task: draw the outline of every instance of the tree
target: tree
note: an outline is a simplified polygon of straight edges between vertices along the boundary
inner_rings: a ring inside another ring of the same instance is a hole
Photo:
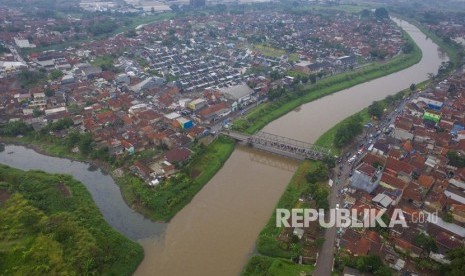
[[[463,275],[463,273],[465,270],[465,247],[460,247],[455,249],[451,250],[447,253],[448,258],[451,262],[449,266],[446,267],[447,273],[442,274],[444,275],[459,276]]]
[[[381,20],[385,19],[389,19],[389,14],[387,10],[385,10],[387,9],[383,7],[381,8],[377,8],[375,11],[375,16],[377,19],[381,19]]]
[[[371,12],[367,9],[363,9],[361,13],[361,17],[362,19],[369,18],[371,16]]]
[[[92,138],[90,134],[85,134],[87,135],[82,136],[80,140],[79,141],[78,145],[80,152],[84,155],[88,155],[92,150]]]
[[[449,211],[445,213],[443,217],[443,219],[445,222],[452,223],[454,220],[452,213]]]
[[[465,167],[465,156],[461,156],[457,151],[448,151],[447,156],[449,160],[449,164],[456,167],[461,168]]]
[[[422,233],[419,233],[419,234],[415,236],[414,241],[415,245],[416,245],[428,251],[429,252],[433,251],[434,252],[438,251],[436,250],[438,249],[434,238],[430,236],[426,235]]]
[[[44,113],[44,112],[39,109],[35,108],[33,110],[32,116],[35,118],[39,117],[45,114]]]
[[[341,148],[351,143],[356,136],[362,133],[363,129],[362,122],[361,124],[362,120],[359,116],[354,116],[350,118],[345,122],[337,129],[333,139],[333,142],[336,147]]]
[[[416,88],[416,87],[415,83],[412,83],[409,88],[412,92],[414,92]]]
[[[32,127],[31,127],[22,121],[13,121],[15,122],[10,122],[1,128],[0,129],[0,133],[1,135],[10,136],[24,135],[32,131]]]
[[[368,113],[373,117],[375,117],[379,119],[383,114],[383,108],[380,102],[376,101],[374,101],[368,108]]]
[[[52,89],[48,88],[44,91],[45,96],[50,97],[54,96],[55,93]]]
[[[49,77],[52,80],[56,80],[60,78],[64,75],[62,71],[60,70],[55,69],[50,72]]]
[[[402,47],[402,49],[401,47],[403,53],[408,54],[412,52],[414,50],[415,46],[413,42],[409,41],[407,41]]]

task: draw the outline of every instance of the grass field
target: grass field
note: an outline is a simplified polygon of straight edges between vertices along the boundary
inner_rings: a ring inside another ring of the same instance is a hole
[[[264,276],[273,275],[300,276],[303,272],[306,276],[314,270],[314,267],[310,265],[298,265],[286,259],[277,258],[273,258],[265,256],[255,256],[252,257],[242,273],[243,276]]]

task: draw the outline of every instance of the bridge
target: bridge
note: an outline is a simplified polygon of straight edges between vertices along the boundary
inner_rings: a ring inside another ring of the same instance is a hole
[[[305,142],[285,137],[264,132],[259,132],[253,135],[248,135],[233,131],[229,131],[221,131],[221,134],[232,138],[238,141],[246,143],[256,148],[283,156],[301,160],[305,159],[322,160],[326,157],[331,157],[330,150],[323,147],[318,146]]]

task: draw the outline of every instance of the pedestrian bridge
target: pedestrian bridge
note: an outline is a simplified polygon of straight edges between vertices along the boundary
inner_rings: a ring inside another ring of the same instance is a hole
[[[238,141],[247,143],[255,148],[288,157],[300,160],[308,159],[317,160],[322,160],[331,155],[329,149],[311,144],[309,143],[285,137],[264,132],[259,132],[253,135],[249,135],[233,131],[229,131],[221,131],[221,134],[228,136]]]

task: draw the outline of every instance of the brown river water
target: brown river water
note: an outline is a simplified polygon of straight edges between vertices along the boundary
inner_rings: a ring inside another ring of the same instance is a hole
[[[140,241],[145,250],[145,258],[137,270],[135,275],[238,275],[254,250],[256,238],[268,220],[279,198],[295,171],[296,163],[288,159],[250,150],[244,147],[237,147],[222,169],[217,174],[195,197],[192,202],[176,215],[168,225],[163,235]],[[400,25],[409,33],[423,52],[423,58],[418,64],[399,72],[365,83],[353,87],[304,105],[297,111],[291,112],[266,126],[264,131],[308,142],[313,142],[326,131],[338,122],[369,105],[375,100],[380,100],[410,86],[411,83],[416,83],[426,80],[429,73],[436,73],[444,57],[438,51],[438,47],[415,27],[403,21]]]

